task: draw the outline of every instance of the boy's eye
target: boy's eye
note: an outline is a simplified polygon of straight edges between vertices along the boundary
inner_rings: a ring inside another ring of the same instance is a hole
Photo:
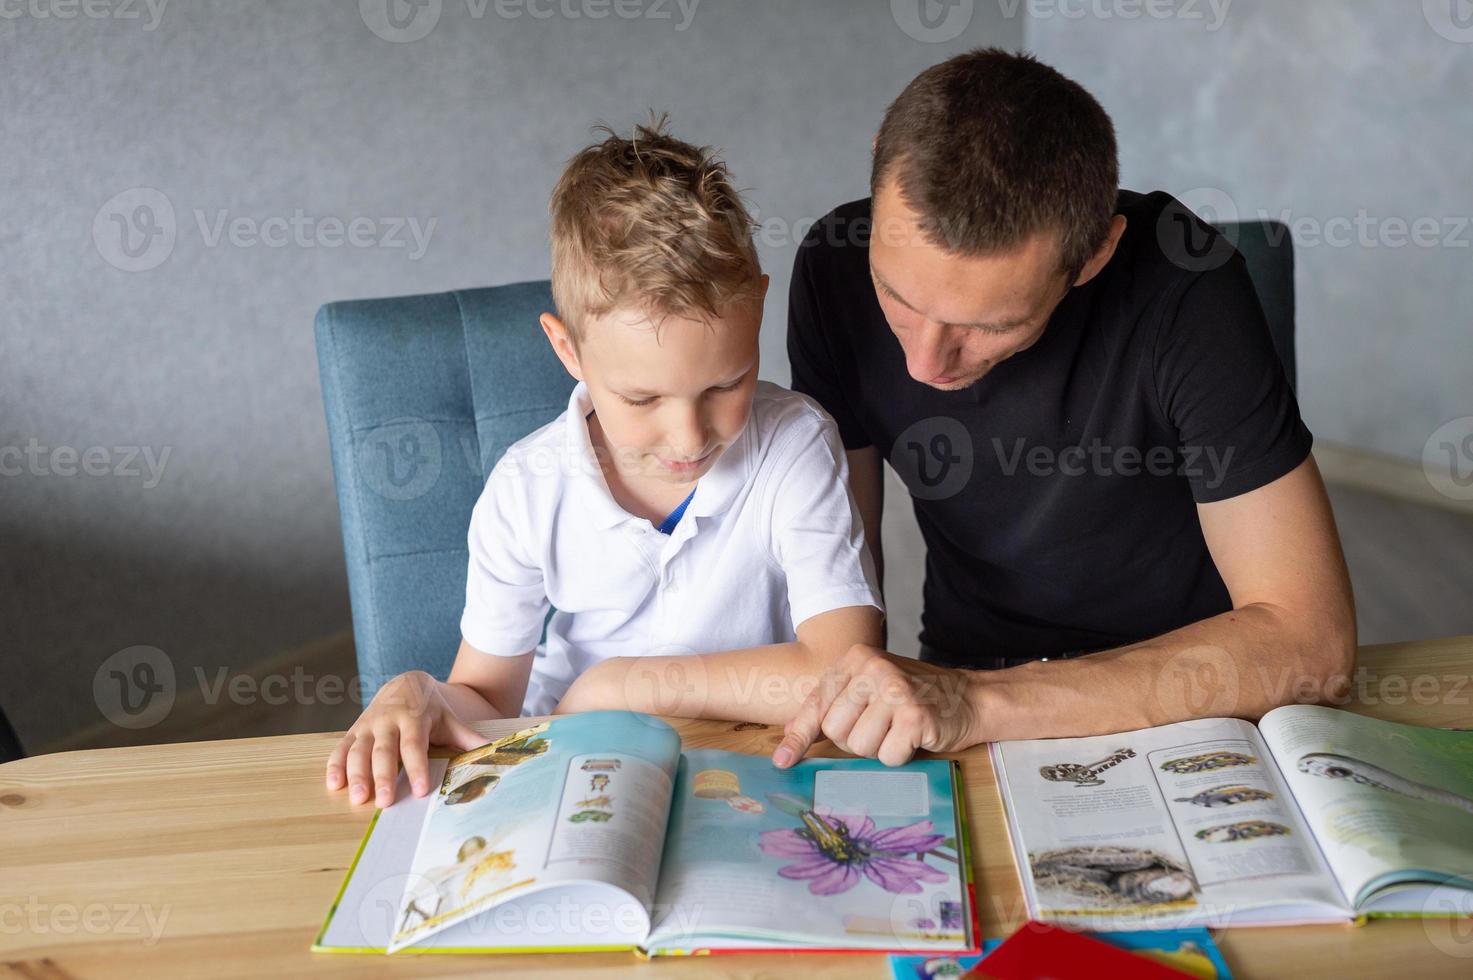
[[[652,404],[657,400],[657,396],[653,396],[637,400],[631,399],[619,393],[618,397],[627,404],[633,407],[644,407]],[[734,391],[741,387],[742,382],[740,380],[729,385],[709,389],[710,392],[722,393],[726,393]]]

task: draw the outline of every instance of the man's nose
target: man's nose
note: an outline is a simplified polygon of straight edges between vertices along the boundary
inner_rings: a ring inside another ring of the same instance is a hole
[[[948,368],[951,352],[946,330],[939,324],[927,321],[912,334],[912,340],[905,352],[908,373],[917,381],[928,382],[941,375]]]

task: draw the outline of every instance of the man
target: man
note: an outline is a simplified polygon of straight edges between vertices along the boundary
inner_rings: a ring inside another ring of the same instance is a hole
[[[773,758],[789,766],[822,734],[849,751],[899,765],[918,749],[951,751],[984,741],[1117,732],[1207,715],[1255,717],[1285,701],[1334,697],[1352,669],[1356,643],[1353,600],[1333,518],[1296,403],[1242,259],[1225,240],[1168,195],[1120,191],[1114,132],[1108,115],[1084,89],[1033,58],[991,49],[962,54],[919,75],[887,111],[875,143],[870,199],[844,204],[819,221],[799,250],[791,286],[789,344],[794,387],[819,401],[840,425],[854,495],[879,569],[884,461],[906,480],[928,553],[919,662],[867,646],[852,648],[806,701]]]

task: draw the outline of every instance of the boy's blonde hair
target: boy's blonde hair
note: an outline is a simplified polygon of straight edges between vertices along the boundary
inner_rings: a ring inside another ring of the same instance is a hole
[[[752,240],[753,221],[732,184],[724,161],[716,160],[710,147],[696,147],[665,133],[666,116],[635,127],[632,138],[622,138],[606,127],[599,127],[608,137],[573,156],[551,196],[552,292],[559,313],[576,341],[585,320],[621,307],[640,309],[656,322],[670,315],[711,322],[734,302],[755,297],[761,272]]]

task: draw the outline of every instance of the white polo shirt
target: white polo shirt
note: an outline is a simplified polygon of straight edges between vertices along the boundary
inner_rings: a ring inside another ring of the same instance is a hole
[[[537,649],[523,714],[549,714],[577,676],[595,662],[611,657],[714,652],[793,641],[797,625],[817,614],[846,606],[871,605],[884,610],[858,514],[848,492],[846,460],[835,425],[811,398],[759,381],[747,425],[699,482],[684,513],[670,535],[615,503],[593,453],[585,418],[592,408],[584,383],[576,385],[564,414],[512,446],[494,468],[473,511],[468,539],[470,556],[462,635],[471,646],[490,655],[515,656]],[[538,643],[549,604],[555,608],[543,647]]]

